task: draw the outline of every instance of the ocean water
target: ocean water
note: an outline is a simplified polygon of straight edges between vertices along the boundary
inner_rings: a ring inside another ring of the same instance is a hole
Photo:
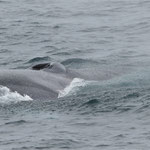
[[[27,69],[35,64],[54,61],[59,62],[69,68],[80,69],[87,69],[90,73],[93,69],[100,69],[102,73],[102,80],[96,82],[86,81],[80,78],[78,85],[71,84],[69,90],[67,86],[60,94],[58,99],[53,99],[42,101],[31,100],[27,95],[23,96],[16,92],[12,92],[6,87],[0,87],[0,150],[68,150],[86,150],[150,150],[150,116],[150,25],[150,1],[146,0],[62,0],[0,0],[0,70],[5,69]],[[107,80],[105,76],[111,76]]]

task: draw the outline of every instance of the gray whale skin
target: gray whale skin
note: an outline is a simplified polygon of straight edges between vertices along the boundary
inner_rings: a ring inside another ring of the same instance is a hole
[[[50,99],[57,98],[58,96],[59,90],[63,90],[72,80],[75,77],[83,77],[76,72],[72,70],[66,69],[65,66],[59,63],[46,63],[42,64],[39,64],[32,67],[32,69],[17,69],[1,70],[0,73],[0,85],[8,87],[11,91],[16,91],[22,95],[27,95],[34,99],[41,99],[39,100],[46,99]]]

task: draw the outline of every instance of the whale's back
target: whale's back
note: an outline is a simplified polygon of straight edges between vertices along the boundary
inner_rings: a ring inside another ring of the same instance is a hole
[[[26,70],[4,70],[0,72],[0,85],[5,86],[12,90],[12,91],[16,91],[21,94],[23,95],[25,94],[30,96],[31,98],[36,99],[48,99],[57,98],[59,91],[60,90],[64,89],[69,83],[71,80],[72,79],[67,79],[65,75],[61,75],[53,73],[46,72],[44,71]]]

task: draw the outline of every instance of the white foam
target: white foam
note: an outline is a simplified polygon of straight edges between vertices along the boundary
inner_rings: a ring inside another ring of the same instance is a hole
[[[70,84],[70,85],[67,86],[64,90],[60,90],[58,96],[58,98],[64,97],[64,96],[75,93],[76,91],[77,93],[77,89],[78,91],[80,87],[84,87],[87,83],[84,79],[76,78],[74,78]]]
[[[12,103],[10,102],[16,103],[22,101],[29,101],[34,100],[32,98],[27,95],[23,95],[23,96],[17,92],[18,91],[12,92],[9,88],[2,86],[0,86],[0,103]]]

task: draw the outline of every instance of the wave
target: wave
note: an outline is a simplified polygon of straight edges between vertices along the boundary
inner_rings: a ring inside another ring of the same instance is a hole
[[[68,67],[79,68],[84,68],[88,67],[88,68],[92,66],[93,66],[97,65],[96,66],[100,63],[99,62],[91,59],[87,59],[75,58],[71,58],[67,59],[61,62],[62,64]]]
[[[18,121],[14,121],[6,122],[5,125],[20,125],[28,122],[24,120],[16,120]]]
[[[29,101],[34,100],[32,98],[27,95],[22,95],[17,92],[18,91],[12,92],[9,88],[2,86],[0,86],[0,103],[5,104],[11,103],[15,103],[23,101]]]
[[[50,61],[52,59],[50,57],[46,56],[44,57],[36,57],[31,59],[26,63],[33,63],[46,61]]]
[[[60,90],[58,96],[58,98],[65,97],[63,96],[71,95],[77,92],[80,88],[81,87],[83,87],[87,84],[85,80],[83,79],[78,78],[74,78],[70,84],[70,85],[67,86],[64,90]]]
[[[62,62],[61,63],[65,65],[68,65],[72,63],[82,64],[83,63],[91,63],[98,64],[98,62],[93,60],[88,59],[74,58],[70,58],[72,59],[67,59]]]

